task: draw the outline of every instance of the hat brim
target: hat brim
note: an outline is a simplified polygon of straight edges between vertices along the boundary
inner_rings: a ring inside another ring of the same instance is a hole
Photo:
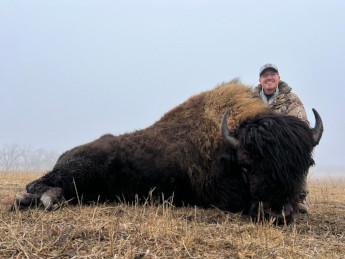
[[[265,69],[261,71],[260,76],[266,71],[268,70],[272,70],[278,73],[279,74],[278,70],[273,67],[269,67],[265,68]]]

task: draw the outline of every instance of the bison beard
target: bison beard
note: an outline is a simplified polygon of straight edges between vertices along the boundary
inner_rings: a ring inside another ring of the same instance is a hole
[[[156,197],[173,195],[174,205],[196,205],[206,207],[214,206],[222,210],[256,215],[261,201],[263,205],[263,210],[269,215],[280,217],[284,214],[291,220],[294,213],[299,192],[309,168],[313,164],[312,151],[320,139],[323,131],[322,121],[315,110],[316,126],[312,129],[298,118],[272,113],[267,106],[253,97],[249,88],[232,81],[214,89],[192,97],[166,114],[157,122],[146,129],[118,136],[108,134],[90,143],[75,148],[62,154],[53,169],[41,178],[27,185],[27,194],[17,195],[14,207],[25,208],[34,203],[43,205],[48,209],[56,209],[65,200],[77,201],[77,192],[84,202],[93,201],[117,201],[119,198],[128,202],[140,198],[146,197],[151,190]],[[228,111],[221,125],[220,121],[224,111]]]

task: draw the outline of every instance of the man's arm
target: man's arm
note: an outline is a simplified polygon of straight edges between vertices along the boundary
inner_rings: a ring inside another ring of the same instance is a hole
[[[297,117],[304,121],[309,125],[310,125],[309,121],[308,120],[306,112],[303,104],[297,95],[293,93],[288,93],[291,95],[289,99],[290,99],[288,108],[286,112],[289,115]]]

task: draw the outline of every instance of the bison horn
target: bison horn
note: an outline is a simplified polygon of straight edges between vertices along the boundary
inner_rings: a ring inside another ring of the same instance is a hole
[[[322,136],[323,132],[323,123],[321,118],[318,112],[313,108],[312,110],[314,114],[315,118],[315,125],[313,129],[312,127],[312,131],[313,139],[316,146],[319,142]]]
[[[239,146],[239,139],[238,141],[235,137],[231,136],[231,133],[229,129],[228,128],[227,123],[228,111],[226,111],[223,117],[222,122],[221,128],[222,132],[222,135],[225,142],[229,144],[232,148],[237,149]]]

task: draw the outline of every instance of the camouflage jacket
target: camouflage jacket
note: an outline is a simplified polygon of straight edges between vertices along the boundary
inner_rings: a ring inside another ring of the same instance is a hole
[[[309,126],[309,121],[308,121],[305,109],[303,104],[297,95],[291,92],[292,88],[284,81],[280,81],[278,85],[278,91],[279,89],[278,95],[270,97],[275,98],[272,102],[268,104],[272,110],[285,114],[295,116],[306,122]],[[263,100],[261,96],[262,87],[260,83],[258,86],[254,88],[254,97]]]

